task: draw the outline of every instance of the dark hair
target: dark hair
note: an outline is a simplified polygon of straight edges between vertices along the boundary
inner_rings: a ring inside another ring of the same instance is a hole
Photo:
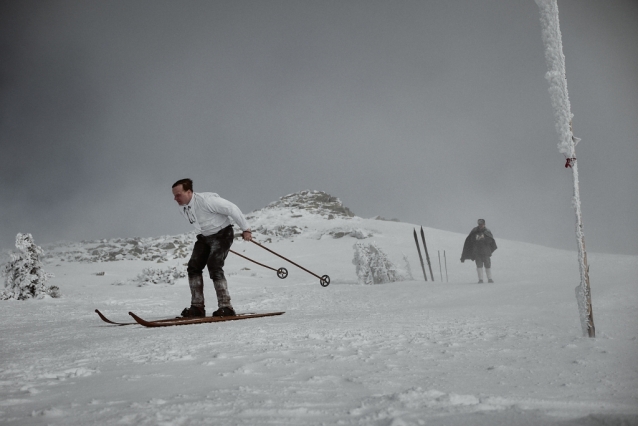
[[[187,178],[188,179],[181,179],[176,182],[172,185],[172,188],[175,188],[177,186],[182,185],[183,189],[185,192],[189,191],[193,192],[193,182],[192,180]]]

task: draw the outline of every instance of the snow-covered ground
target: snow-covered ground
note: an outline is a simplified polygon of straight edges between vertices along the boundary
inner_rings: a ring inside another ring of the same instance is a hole
[[[286,267],[291,274],[283,281],[273,273],[230,253],[225,267],[235,309],[244,312],[287,311],[281,316],[232,322],[149,329],[136,325],[120,327],[107,325],[93,312],[96,308],[113,320],[130,321],[129,310],[150,319],[177,315],[191,301],[186,277],[172,283],[140,285],[133,279],[145,269],[185,268],[184,247],[192,236],[68,244],[47,248],[46,271],[56,275],[49,283],[60,287],[62,299],[0,302],[0,423],[10,425],[198,425],[202,424],[254,425],[637,425],[638,417],[638,257],[589,253],[596,339],[582,337],[574,290],[579,281],[577,253],[499,239],[497,224],[491,224],[499,247],[493,257],[494,284],[477,284],[473,262],[459,263],[464,235],[424,227],[436,282],[424,282],[412,234],[416,225],[355,217],[341,211],[329,218],[329,212],[280,203],[249,215],[256,239],[319,275],[329,274],[333,282],[324,289],[317,279],[253,244],[236,241],[232,249],[276,268]],[[378,285],[359,286],[352,260],[356,241],[376,243],[400,267],[406,254],[415,280]],[[440,277],[438,255],[445,252],[449,282]],[[215,308],[212,284],[205,288],[209,313]],[[155,260],[140,260],[155,249]]]

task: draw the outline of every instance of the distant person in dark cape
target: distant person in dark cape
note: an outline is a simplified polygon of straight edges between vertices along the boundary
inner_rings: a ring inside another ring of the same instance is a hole
[[[218,194],[209,192],[197,193],[193,192],[193,183],[191,179],[182,179],[173,184],[172,189],[174,200],[178,203],[180,211],[189,222],[194,226],[198,233],[187,269],[189,284],[191,292],[191,306],[182,310],[181,317],[202,317],[206,316],[203,286],[203,269],[207,267],[217,295],[219,309],[213,312],[213,316],[232,316],[236,315],[231,303],[226,280],[223,269],[224,263],[234,239],[234,233],[231,218],[242,231],[242,238],[246,241],[252,240],[250,227],[240,209],[233,203],[220,197]]]
[[[463,249],[460,261],[464,262],[467,258],[476,262],[479,283],[483,283],[483,267],[485,267],[485,271],[489,283],[493,283],[491,268],[491,255],[497,248],[492,232],[486,228],[484,219],[477,219],[478,226],[474,228],[466,238]]]

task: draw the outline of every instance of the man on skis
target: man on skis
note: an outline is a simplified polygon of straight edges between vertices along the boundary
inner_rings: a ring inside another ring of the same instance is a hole
[[[229,201],[222,198],[217,194],[208,192],[198,193],[193,192],[193,183],[191,179],[182,179],[173,184],[172,189],[173,196],[185,218],[195,227],[198,233],[187,268],[191,297],[191,306],[182,310],[181,317],[202,317],[206,316],[203,288],[203,268],[207,267],[215,289],[218,301],[218,310],[213,312],[213,316],[234,316],[235,312],[232,306],[223,269],[224,263],[234,239],[234,233],[231,218],[242,231],[242,238],[246,241],[252,241],[250,228],[244,216],[238,207]]]
[[[467,258],[476,262],[478,277],[479,279],[478,283],[483,283],[483,267],[485,267],[485,271],[489,283],[493,283],[491,271],[491,255],[497,248],[494,238],[491,231],[485,227],[485,219],[477,219],[478,226],[472,229],[465,241],[460,262],[464,262]]]

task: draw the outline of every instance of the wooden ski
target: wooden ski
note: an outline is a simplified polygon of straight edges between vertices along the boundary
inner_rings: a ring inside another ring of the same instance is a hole
[[[424,235],[423,227],[421,227],[420,231],[423,242],[426,258],[427,263],[429,268],[430,274],[432,281],[435,281],[433,276],[431,264],[429,255]]]
[[[141,318],[132,312],[128,313],[137,323],[146,327],[162,327],[180,325],[199,324],[206,323],[230,321],[247,319],[264,317],[281,315],[286,312],[275,312],[251,314],[239,314],[235,316],[208,317],[190,318],[179,318],[155,321],[147,321]]]
[[[425,281],[428,281],[427,276],[425,269],[421,252],[418,240],[417,233],[415,229],[413,229],[415,242],[417,247],[418,252],[421,265],[422,269],[425,279]]]
[[[109,324],[114,325],[121,326],[132,325],[139,324],[136,322],[116,322],[109,319],[97,309],[95,309],[95,311],[103,321]],[[152,321],[155,322],[160,322],[173,321],[177,319],[180,319],[182,317],[173,317],[169,318],[166,318]]]

